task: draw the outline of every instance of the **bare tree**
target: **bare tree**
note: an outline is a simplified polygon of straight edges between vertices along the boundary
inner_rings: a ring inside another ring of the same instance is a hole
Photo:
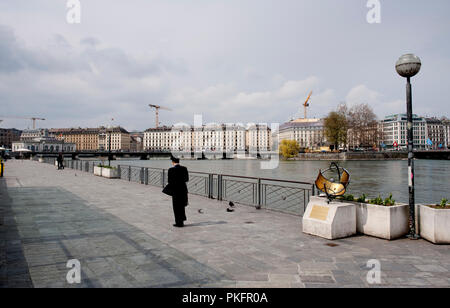
[[[366,148],[370,148],[377,147],[380,141],[381,137],[381,132],[377,118],[371,107],[367,104],[358,104],[353,106],[349,109],[342,107],[341,106],[342,110],[347,110],[347,118],[349,130],[349,145],[352,147]]]

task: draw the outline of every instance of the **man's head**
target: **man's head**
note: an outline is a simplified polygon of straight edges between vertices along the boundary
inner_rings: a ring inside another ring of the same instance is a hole
[[[172,165],[180,164],[178,163],[180,162],[179,159],[173,156],[171,156]]]

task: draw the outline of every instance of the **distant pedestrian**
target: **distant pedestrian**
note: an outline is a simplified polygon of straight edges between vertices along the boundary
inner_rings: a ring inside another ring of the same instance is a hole
[[[189,176],[187,168],[179,164],[179,159],[172,156],[171,159],[173,167],[168,170],[168,185],[164,188],[163,192],[172,196],[172,202],[175,219],[174,227],[183,227],[186,220],[185,208],[188,204],[188,191],[186,183],[189,181]]]
[[[64,165],[63,163],[64,159],[62,153],[59,153],[58,158],[57,156],[58,170],[64,169]]]

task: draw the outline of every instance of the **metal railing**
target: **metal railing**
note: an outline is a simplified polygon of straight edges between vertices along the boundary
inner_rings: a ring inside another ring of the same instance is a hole
[[[264,209],[277,211],[302,216],[305,210],[311,196],[315,195],[315,187],[313,183],[275,179],[209,173],[189,171],[188,193],[222,201],[230,201],[241,204],[253,206],[259,209]],[[118,173],[120,179],[147,185],[155,186],[163,188],[168,183],[168,169],[144,167],[127,165],[118,165]],[[93,173],[94,167],[101,163],[100,161],[92,161],[72,160],[64,159],[64,166],[67,168]],[[56,157],[43,157],[45,163],[55,164]]]

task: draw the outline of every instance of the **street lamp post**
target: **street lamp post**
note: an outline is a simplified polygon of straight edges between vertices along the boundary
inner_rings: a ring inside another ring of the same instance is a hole
[[[108,148],[108,165],[110,168],[111,154],[111,128],[109,132]]]
[[[413,140],[413,123],[412,104],[411,77],[415,76],[421,70],[421,60],[416,56],[412,54],[405,54],[399,58],[399,59],[396,63],[396,71],[401,76],[407,78],[406,93],[407,114],[407,118],[408,162],[408,175],[409,197],[409,223],[410,229],[408,238],[412,239],[416,239],[420,236],[417,235],[415,221],[415,201],[414,180],[415,182],[414,173],[414,163]]]

